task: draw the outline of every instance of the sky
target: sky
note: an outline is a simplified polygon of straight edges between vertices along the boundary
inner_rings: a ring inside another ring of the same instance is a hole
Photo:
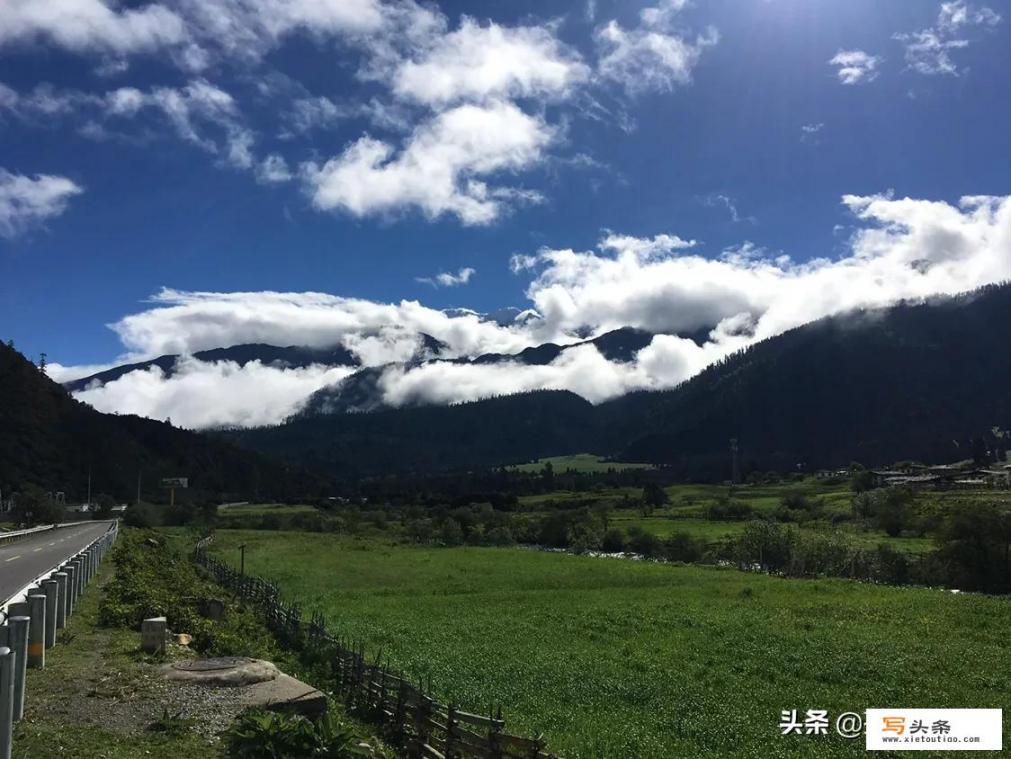
[[[392,0],[6,0],[0,7],[0,334],[32,358],[46,352],[51,376],[62,381],[123,361],[249,342],[350,346],[367,366],[408,359],[417,352],[421,332],[443,339],[451,356],[514,351],[550,340],[565,343],[627,325],[659,333],[633,363],[614,365],[589,348],[570,352],[549,367],[472,367],[442,363],[386,369],[382,386],[388,403],[451,402],[540,387],[565,387],[597,402],[638,387],[671,387],[732,350],[827,314],[1011,279],[1010,10],[1002,3],[854,0],[713,0],[421,3]],[[187,359],[170,380],[156,370],[80,394],[103,411],[128,411],[196,426],[279,422],[317,388],[345,376],[342,369],[207,365]],[[509,306],[523,313],[520,320],[501,324],[480,317]],[[701,347],[682,335],[712,330]]]

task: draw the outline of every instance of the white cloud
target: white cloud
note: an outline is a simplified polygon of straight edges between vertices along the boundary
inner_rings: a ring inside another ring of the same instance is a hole
[[[417,282],[430,285],[434,287],[453,287],[467,284],[477,271],[469,266],[458,270],[456,274],[445,272],[440,273],[432,277],[422,277],[416,278]]]
[[[746,216],[742,216],[738,210],[736,201],[732,198],[724,194],[719,193],[715,193],[705,197],[705,202],[707,206],[714,207],[722,206],[726,209],[735,224],[744,221],[751,223],[757,223],[756,217],[750,215]]]
[[[156,110],[164,116],[180,138],[195,145],[208,152],[223,156],[227,163],[238,168],[247,169],[254,165],[255,160],[252,154],[253,134],[243,123],[237,104],[230,94],[203,79],[197,78],[182,87],[156,87],[145,93],[133,87],[124,87],[105,94],[104,115],[114,118],[133,118],[146,109]]]
[[[107,125],[112,124],[114,134],[126,120],[136,119],[145,113],[154,113],[161,116],[179,138],[221,158],[222,162],[241,169],[252,169],[257,162],[252,150],[255,139],[252,131],[247,127],[233,96],[202,78],[195,78],[182,87],[153,87],[146,91],[126,86],[100,94],[74,90],[58,90],[46,83],[37,85],[32,92],[23,95],[0,83],[0,110],[5,110],[32,124],[64,117],[84,117],[88,119],[79,130],[81,134],[96,139],[105,139],[111,134]]]
[[[871,55],[861,50],[841,50],[827,63],[837,67],[837,76],[840,82],[845,85],[853,85],[870,82],[877,78],[879,71],[879,67],[883,60],[880,56]]]
[[[504,327],[463,309],[447,314],[412,301],[384,304],[317,293],[189,293],[166,290],[154,298],[154,307],[112,324],[132,359],[252,342],[323,347],[342,342],[369,367],[410,360],[419,350],[423,333],[447,344],[443,358],[471,357],[486,353],[512,353],[543,342],[574,343],[577,335],[633,326],[661,333],[627,365],[606,361],[591,345],[569,350],[548,365],[437,363],[385,368],[380,382],[386,401],[394,405],[418,401],[455,402],[538,388],[566,388],[596,402],[633,389],[671,387],[735,350],[826,315],[940,293],[955,293],[1011,278],[1011,197],[964,197],[957,204],[878,195],[842,198],[857,227],[844,257],[795,263],[788,256],[768,254],[748,242],[714,259],[702,256],[697,243],[671,234],[644,238],[607,233],[594,251],[544,249],[535,256],[517,257],[517,272],[537,271],[526,292],[537,316]],[[157,391],[158,374],[131,380],[94,396],[106,411],[148,408],[153,416],[186,419],[188,424],[253,423],[252,419],[278,421],[297,404],[297,388],[314,389],[320,378],[278,379],[277,401],[262,411],[245,412],[247,377],[231,368],[202,368],[188,381]],[[710,334],[704,346],[679,336],[701,330]],[[233,376],[238,391],[230,397]],[[223,410],[212,408],[218,396]]]
[[[987,6],[977,7],[960,0],[942,3],[935,26],[915,32],[895,34],[894,38],[904,44],[906,63],[910,69],[924,75],[946,75],[957,76],[961,73],[951,54],[955,51],[967,48],[971,44],[967,38],[955,36],[974,27],[992,28],[1001,22],[1001,16]]]
[[[784,257],[764,258],[751,248],[749,254],[713,259],[697,255],[656,252],[644,259],[641,245],[618,244],[608,237],[599,253],[544,249],[537,258],[543,269],[527,290],[529,298],[544,320],[542,327],[547,333],[573,331],[588,324],[599,330],[631,325],[659,332],[681,332],[720,324],[745,314],[753,321],[754,338],[760,339],[823,316],[859,306],[880,305],[900,298],[957,292],[1011,277],[1011,198],[963,198],[958,205],[910,199],[896,200],[886,196],[845,196],[844,203],[864,225],[851,239],[851,253],[837,260],[817,259],[797,264]]]
[[[496,102],[485,105],[462,105],[443,112],[421,125],[412,133],[399,153],[389,143],[366,136],[353,143],[339,156],[320,166],[312,162],[303,165],[303,176],[315,206],[322,210],[341,209],[358,217],[416,207],[431,219],[451,213],[467,224],[486,224],[498,217],[509,203],[538,200],[537,194],[502,186],[489,186],[483,178],[536,166],[556,132],[540,118],[528,115],[510,102]]]
[[[961,0],[956,0],[952,2],[942,2],[938,17],[938,27],[947,32],[955,32],[965,26],[996,26],[1001,20],[1001,16],[990,8],[985,6],[979,7],[973,6]]]
[[[589,71],[574,52],[564,48],[548,27],[504,27],[492,22],[484,26],[464,16],[458,29],[439,37],[412,58],[402,61],[392,74],[392,93],[397,97],[440,108],[462,101],[476,102],[494,99],[540,96],[564,96],[575,84],[588,79]]]
[[[167,52],[177,64],[188,70],[205,70],[218,55],[257,59],[279,45],[284,36],[301,31],[319,38],[336,37],[345,38],[378,33],[404,13],[399,5],[382,3],[378,0],[177,0],[171,3],[149,3],[140,7],[123,9],[110,0],[6,0],[0,30],[0,45],[41,43],[53,45],[74,52],[121,56],[139,53]]]
[[[198,40],[202,50],[219,50],[226,55],[257,59],[278,45],[285,36],[302,31],[318,38],[366,36],[381,31],[389,22],[387,6],[377,0],[181,0],[180,4],[194,38]]]
[[[329,347],[344,342],[367,366],[408,358],[417,349],[420,333],[429,334],[448,345],[451,356],[517,351],[528,345],[529,338],[516,329],[504,328],[490,322],[482,322],[477,314],[452,317],[414,301],[386,304],[319,293],[241,292],[234,293],[188,292],[165,289],[151,299],[155,307],[126,317],[111,326],[127,350],[124,360],[140,360],[166,354],[195,352],[217,347],[248,343]]]
[[[47,220],[63,213],[70,198],[83,192],[83,188],[66,177],[41,174],[34,177],[15,174],[0,167],[0,237],[11,238],[43,223]]]
[[[821,134],[825,126],[822,122],[801,125],[801,142],[810,145],[815,145],[820,144]]]
[[[262,182],[268,184],[273,184],[286,182],[291,180],[293,176],[286,162],[283,157],[277,154],[270,154],[260,164],[257,170],[257,178]]]
[[[255,361],[240,367],[236,362],[203,362],[191,357],[182,357],[177,361],[175,373],[169,378],[156,366],[144,371],[131,372],[112,382],[75,393],[77,398],[104,412],[127,413],[158,419],[171,418],[174,425],[191,428],[202,428],[220,426],[255,426],[275,423],[294,413],[315,390],[341,379],[354,371],[346,367],[331,368],[315,365],[304,368],[278,369]]]
[[[711,27],[693,39],[668,29],[667,24],[673,7],[680,4],[673,3],[663,7],[649,8],[643,11],[643,25],[634,29],[625,29],[614,19],[596,30],[596,40],[599,51],[598,72],[602,77],[619,83],[632,94],[650,91],[671,91],[675,86],[690,84],[694,70],[704,50],[716,44],[720,38],[716,29]]]
[[[100,0],[4,0],[0,30],[0,44],[46,42],[76,52],[93,52],[123,54],[155,50],[180,43],[187,35],[186,24],[181,17],[161,4],[152,3],[139,8],[118,10],[114,4]]]

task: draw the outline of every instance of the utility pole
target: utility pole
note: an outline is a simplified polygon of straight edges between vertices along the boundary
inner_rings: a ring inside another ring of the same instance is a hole
[[[87,487],[87,504],[90,511],[91,504],[91,485],[92,471],[90,463],[89,465]]]
[[[730,441],[731,467],[731,480],[733,484],[738,484],[740,481],[740,470],[739,457],[738,438],[731,438]]]
[[[137,482],[136,505],[140,506],[141,498],[141,492],[142,474],[141,470],[138,469]]]
[[[244,578],[245,572],[244,568],[245,566],[245,554],[246,544],[244,543],[240,545],[240,573]]]

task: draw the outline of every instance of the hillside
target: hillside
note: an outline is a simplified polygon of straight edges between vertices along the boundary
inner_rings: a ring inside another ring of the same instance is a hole
[[[66,492],[68,501],[85,499],[89,469],[94,493],[104,492],[122,501],[136,496],[138,472],[141,476],[145,496],[155,501],[165,496],[157,487],[162,477],[188,476],[195,498],[238,497],[281,497],[302,493],[311,494],[325,491],[324,481],[301,470],[205,436],[174,428],[169,424],[131,416],[105,415],[70,397],[63,387],[45,377],[33,364],[12,348],[0,343],[0,486],[6,494],[30,484]]]
[[[666,392],[633,394],[598,407],[598,422],[614,432],[610,441],[624,459],[676,466],[688,473],[717,476],[728,471],[729,438],[738,437],[744,468],[790,470],[842,466],[854,460],[875,464],[907,459],[935,462],[969,458],[983,449],[1003,450],[1007,445],[990,430],[1011,428],[1011,286],[1003,285],[964,295],[823,319],[765,341],[710,368],[678,388]]]
[[[227,433],[235,441],[265,451],[282,454],[328,474],[339,475],[478,467],[586,451],[670,466],[688,478],[723,479],[729,476],[729,439],[738,438],[744,469],[789,471],[846,465],[855,459],[874,465],[908,458],[934,462],[967,458],[986,450],[1004,450],[1004,441],[990,430],[1011,428],[1011,352],[1011,286],[1001,285],[964,295],[826,318],[767,340],[712,366],[685,384],[667,391],[635,393],[594,407],[568,392],[542,392],[459,405],[297,419],[277,427]]]
[[[244,446],[283,456],[330,476],[345,478],[402,471],[437,471],[490,466],[585,448],[597,436],[592,405],[577,395],[564,391],[540,391],[451,406],[428,406],[362,413],[338,414],[296,418],[283,425],[267,428],[234,430],[216,433]]]

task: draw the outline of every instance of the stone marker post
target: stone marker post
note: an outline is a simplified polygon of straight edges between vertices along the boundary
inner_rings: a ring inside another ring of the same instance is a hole
[[[167,631],[167,620],[165,616],[142,620],[142,640],[141,647],[144,652],[149,653],[159,653],[164,651]]]

